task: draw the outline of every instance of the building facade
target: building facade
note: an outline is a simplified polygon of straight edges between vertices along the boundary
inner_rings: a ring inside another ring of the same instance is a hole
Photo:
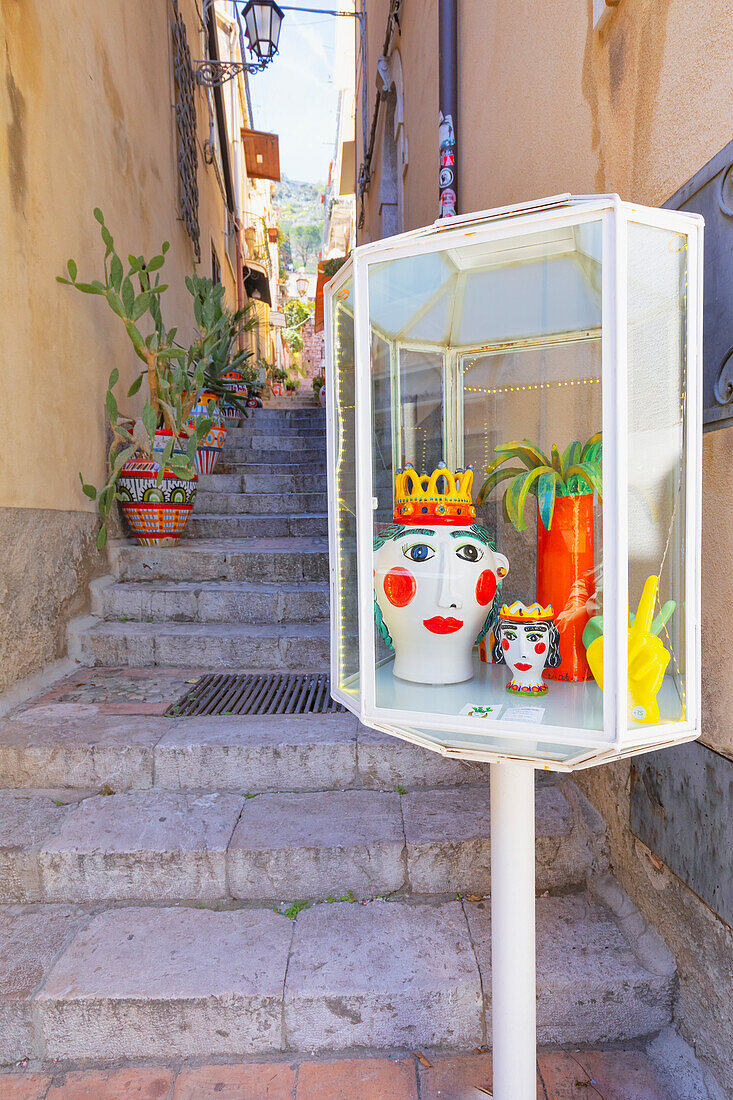
[[[729,0],[712,6],[699,0],[586,0],[584,4],[535,3],[530,0],[458,0],[458,104],[453,151],[458,213],[482,210],[567,192],[581,194],[617,192],[625,199],[656,207],[666,203],[715,155],[724,158],[714,182],[729,224],[733,195],[727,166],[731,161],[730,104],[733,91],[733,6]],[[680,976],[676,1007],[678,1026],[723,1085],[733,1091],[730,1051],[733,1040],[733,958],[729,903],[719,901],[720,893],[732,896],[729,846],[723,856],[712,840],[726,810],[733,757],[733,655],[720,645],[722,622],[733,597],[733,522],[728,505],[733,429],[721,425],[705,433],[703,467],[703,743],[681,749],[671,765],[691,781],[696,770],[709,777],[693,799],[678,793],[664,803],[665,823],[658,845],[650,840],[643,818],[656,811],[640,780],[664,790],[663,763],[620,763],[582,773],[579,781],[610,826],[613,870],[642,913],[658,929],[676,956]],[[357,244],[430,224],[439,216],[440,173],[439,88],[439,0],[367,0],[367,53],[358,50],[355,97],[356,199]],[[691,863],[693,848],[721,886],[707,893],[668,851],[677,835]],[[708,223],[708,248],[715,247],[720,215]],[[708,294],[719,293],[714,274],[706,273]]]
[[[104,252],[92,209],[101,208],[121,254],[155,254],[164,240],[171,242],[165,265],[164,317],[184,342],[193,332],[193,318],[183,278],[194,268],[223,282],[231,307],[247,302],[245,263],[258,245],[246,235],[250,224],[272,226],[269,181],[247,179],[242,140],[252,124],[242,77],[214,89],[197,85],[191,62],[204,58],[241,59],[242,38],[238,24],[199,0],[120,0],[90,5],[73,0],[63,4],[0,4],[0,231],[7,250],[2,318],[4,433],[0,471],[0,616],[0,690],[64,654],[68,618],[85,610],[89,579],[108,570],[105,557],[95,549],[96,506],[80,492],[79,472],[98,485],[104,478],[106,455],[104,396],[111,368],[120,370],[119,394],[125,393],[139,365],[118,321],[99,299],[76,294],[55,281],[73,256],[82,280],[100,276]],[[253,351],[274,355],[266,311],[258,304],[260,326],[251,336]],[[273,289],[277,274],[277,251],[264,233]],[[124,412],[139,413],[140,395],[121,404]]]

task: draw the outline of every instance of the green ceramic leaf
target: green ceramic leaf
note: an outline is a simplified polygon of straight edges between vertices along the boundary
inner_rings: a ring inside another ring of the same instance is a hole
[[[529,470],[537,466],[551,466],[550,460],[540,449],[528,440],[514,441],[495,447],[495,451],[509,457],[519,459],[524,462]]]
[[[583,493],[597,491],[599,495],[599,499],[602,499],[602,478],[598,471],[591,465],[587,463],[582,463],[577,465],[571,466],[567,472],[567,481],[574,479],[578,486],[578,495],[582,495]],[[582,489],[579,483],[584,483],[588,489]]]
[[[547,467],[537,467],[526,475],[517,500],[517,511],[521,519],[521,526],[517,530],[524,530],[526,527],[525,517],[526,499],[535,482],[537,482],[548,475],[554,480],[558,476],[557,472]]]
[[[554,442],[551,446],[551,463],[552,467],[562,479],[563,475],[563,471],[559,447]]]
[[[495,469],[486,480],[477,494],[476,503],[481,506],[494,488],[504,480],[525,472],[521,467],[504,467],[499,469]]]
[[[554,510],[557,484],[558,480],[557,474],[553,471],[545,471],[539,476],[537,488],[538,509],[543,524],[546,530],[550,531]]]
[[[519,511],[519,501],[524,482],[528,475],[527,470],[515,476],[508,487],[504,498],[505,502],[506,510],[510,520],[518,531],[524,530],[525,526],[523,517]]]

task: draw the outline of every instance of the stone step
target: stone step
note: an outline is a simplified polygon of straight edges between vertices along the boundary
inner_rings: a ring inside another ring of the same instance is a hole
[[[249,624],[225,622],[100,622],[90,625],[70,625],[68,635],[69,654],[84,665],[94,667],[144,667],[159,666],[179,668],[201,667],[231,671],[257,670],[320,671],[328,669],[330,657],[329,626],[327,622],[287,624]]]
[[[300,912],[295,921],[270,909],[211,910],[207,908],[131,906],[92,911],[58,905],[15,906],[1,912],[7,972],[1,1058],[76,1059],[242,1057],[286,1051],[312,1052],[402,1048],[471,1049],[485,1044],[490,1018],[490,916],[487,902],[452,901],[437,903],[376,902],[319,904]],[[611,911],[589,894],[538,898],[538,1041],[542,1044],[591,1044],[627,1041],[658,1031],[670,1023],[674,985],[674,966],[666,949],[641,950],[636,940],[626,940]]]
[[[260,794],[149,789],[107,794],[54,790],[0,791],[0,904],[41,901],[95,903],[100,901],[276,903],[285,897],[319,901],[351,892],[358,900],[393,894],[416,897],[461,893],[490,894],[489,798],[486,785],[399,793],[361,789]],[[582,812],[573,809],[558,785],[541,785],[537,793],[536,890],[562,892],[583,888],[594,863]]]
[[[224,472],[220,463],[215,474],[199,475],[198,493],[236,494],[244,493],[275,498],[284,498],[286,505],[288,496],[319,492],[325,496],[327,492],[325,476],[321,473],[316,476],[312,473],[294,472],[281,472],[267,473],[249,472],[249,465],[232,472]],[[294,471],[299,471],[299,467],[295,467]]]
[[[124,707],[121,713],[111,712],[102,705],[89,703],[37,704],[0,721],[0,788],[40,787],[120,791],[152,787],[176,790],[211,790],[257,793],[354,788],[393,791],[397,785],[407,790],[489,782],[489,765],[459,761],[360,725],[353,715],[345,713],[269,716],[236,716],[176,718],[140,713],[140,707]],[[595,831],[603,830],[597,817],[583,801],[584,814]]]
[[[221,539],[192,539],[175,547],[167,548],[139,546],[120,541],[110,544],[109,556],[113,574],[120,581],[140,581],[165,580],[198,581],[228,580],[233,581],[329,581],[328,544],[326,538],[295,538]]]
[[[300,431],[296,431],[291,435],[284,435],[279,431],[270,432],[266,431],[246,433],[241,433],[239,429],[233,429],[227,432],[224,448],[224,454],[229,455],[233,449],[256,454],[262,451],[275,449],[279,451],[296,453],[304,451],[322,450],[325,454],[325,432],[314,433],[304,436]]]
[[[327,513],[327,492],[315,492],[281,493],[271,487],[263,485],[262,491],[231,492],[219,491],[212,487],[198,490],[195,508],[202,514],[232,515],[236,516],[251,515],[310,515]],[[233,475],[221,475],[228,478]]]
[[[106,620],[127,620],[150,622],[221,622],[246,623],[321,622],[329,619],[329,589],[326,583],[274,584],[217,581],[211,582],[161,582],[129,582],[112,584],[102,589],[92,604],[92,612]]]
[[[189,519],[186,529],[186,539],[238,538],[285,537],[295,538],[321,536],[327,537],[328,531],[328,514],[261,514],[247,515],[194,512]]]
[[[314,440],[319,443],[324,442],[326,437],[325,424],[320,424],[316,426],[282,425],[261,424],[263,422],[249,421],[235,427],[228,429],[226,438],[228,443],[241,441],[246,444],[248,440],[253,439],[263,440],[268,439],[286,440],[293,439]]]
[[[254,462],[261,465],[284,466],[294,465],[308,468],[313,471],[313,476],[324,476],[326,457],[326,446],[318,448],[286,449],[276,445],[272,439],[268,444],[260,447],[224,446],[221,461],[229,465],[240,465]]]
[[[320,455],[316,461],[305,462],[283,461],[241,461],[235,456],[234,460],[230,460],[224,455],[217,466],[217,474],[212,476],[231,474],[236,475],[256,475],[268,478],[280,476],[295,477],[301,479],[302,488],[307,491],[320,482],[325,484],[325,455]]]

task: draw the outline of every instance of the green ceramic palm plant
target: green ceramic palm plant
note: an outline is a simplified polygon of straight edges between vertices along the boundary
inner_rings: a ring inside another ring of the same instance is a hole
[[[68,276],[57,276],[59,282],[73,286],[82,293],[103,297],[112,311],[122,321],[135,353],[145,366],[129,388],[127,397],[133,397],[147,378],[149,394],[142,410],[139,430],[132,418],[120,413],[114,390],[120,373],[115,367],[110,374],[105,402],[112,437],[109,449],[107,478],[99,490],[80,475],[83,492],[96,503],[102,524],[97,539],[100,550],[106,543],[108,518],[117,496],[117,484],[126,462],[138,453],[152,459],[156,431],[163,428],[171,433],[161,453],[154,454],[159,466],[157,480],[160,485],[166,469],[186,480],[194,478],[196,450],[200,441],[209,431],[212,423],[208,418],[200,419],[193,430],[188,427],[190,411],[204,378],[204,364],[187,362],[187,351],[175,343],[176,330],[165,328],[159,299],[168,287],[161,283],[159,273],[170,245],[164,241],[160,253],[147,260],[141,255],[129,255],[126,272],[101,211],[97,207],[94,211],[105,247],[103,280],[79,281],[77,263],[71,258],[67,264]]]
[[[526,530],[525,508],[529,495],[536,498],[540,516],[545,527],[549,531],[552,524],[556,498],[598,493],[602,499],[602,437],[599,431],[584,444],[577,441],[571,442],[562,453],[556,444],[552,445],[549,458],[537,445],[528,440],[509,442],[495,447],[498,456],[486,469],[488,476],[477,496],[477,504],[483,504],[491,492],[504,481],[509,481],[503,500],[505,517],[520,531]]]

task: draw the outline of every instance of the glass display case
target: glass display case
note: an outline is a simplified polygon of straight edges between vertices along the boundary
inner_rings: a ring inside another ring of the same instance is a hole
[[[329,503],[332,615],[332,694],[366,724],[453,756],[482,760],[513,759],[562,770],[693,738],[699,733],[702,220],[697,215],[643,208],[611,196],[559,197],[544,202],[451,219],[422,230],[359,247],[326,289]]]

